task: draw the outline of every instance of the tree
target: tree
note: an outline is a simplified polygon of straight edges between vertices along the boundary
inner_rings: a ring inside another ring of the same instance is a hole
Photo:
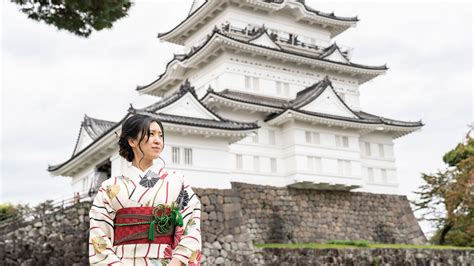
[[[446,244],[446,239],[449,233],[458,234],[463,234],[462,237],[469,238],[465,243],[474,243],[474,140],[470,136],[468,131],[465,142],[459,144],[452,150],[446,153],[443,157],[443,161],[448,165],[446,169],[433,174],[426,174],[422,173],[422,178],[425,182],[416,193],[420,196],[418,200],[414,202],[417,211],[423,211],[422,219],[434,222],[438,229],[434,238],[439,245]]]
[[[16,212],[16,210],[14,206],[11,204],[8,203],[4,204],[0,204],[0,221],[2,221],[10,218],[14,216]]]
[[[127,15],[128,11],[132,4],[129,0],[10,0],[14,3],[20,6],[20,11],[28,15],[28,18],[38,21],[42,21],[48,24],[56,26],[58,29],[65,30],[82,37],[87,37],[91,34],[93,30],[99,31],[106,28],[111,28],[114,22]]]

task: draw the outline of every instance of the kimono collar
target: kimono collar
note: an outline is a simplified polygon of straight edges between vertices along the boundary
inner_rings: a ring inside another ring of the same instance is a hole
[[[151,174],[159,175],[163,167],[163,165],[154,161],[152,165],[144,171],[141,170],[135,166],[130,162],[128,164],[126,168],[123,173],[125,177],[142,179],[140,178],[143,177],[150,171],[152,172]]]

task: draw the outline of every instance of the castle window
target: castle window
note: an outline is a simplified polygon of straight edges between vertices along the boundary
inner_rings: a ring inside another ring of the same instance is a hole
[[[367,156],[371,156],[371,146],[369,142],[365,142],[365,153]]]
[[[184,151],[184,164],[187,165],[192,165],[192,149],[190,148],[185,148]]]
[[[178,147],[172,147],[172,163],[175,164],[180,164],[180,148]]]
[[[255,172],[259,172],[260,170],[260,158],[258,156],[254,156],[253,159],[253,164],[254,170]]]
[[[348,160],[337,160],[338,164],[338,172],[340,175],[344,175],[346,176],[351,175],[351,162]]]
[[[374,182],[374,169],[369,167],[368,170],[368,181],[370,182]]]
[[[271,145],[275,145],[276,141],[275,132],[275,130],[270,130],[272,129],[268,130],[269,144]]]
[[[252,137],[252,142],[254,143],[258,143],[259,142],[258,133],[255,133]]]
[[[305,131],[305,135],[306,143],[319,145],[320,143],[320,134],[317,132]]]
[[[243,169],[243,161],[242,154],[236,154],[236,169]]]
[[[284,94],[285,96],[289,96],[289,83],[285,82],[276,81],[276,90],[278,95],[280,95]]]
[[[273,173],[277,172],[277,163],[276,158],[270,158],[270,164],[271,172]]]
[[[382,182],[386,183],[387,181],[387,173],[386,169],[381,169]]]
[[[382,158],[386,157],[385,156],[384,149],[384,145],[382,144],[377,145],[379,146],[379,156]]]
[[[321,158],[319,157],[311,156],[307,156],[307,166],[309,171],[314,172],[318,172],[316,173],[322,172],[322,165]]]
[[[245,76],[245,89],[249,90],[253,90],[258,91],[259,89],[259,78],[257,77]]]
[[[336,142],[336,146],[339,147],[344,147],[348,148],[349,146],[349,141],[347,136],[343,136],[337,135],[335,137]]]
[[[283,88],[284,94],[285,96],[289,96],[289,83],[283,83]]]

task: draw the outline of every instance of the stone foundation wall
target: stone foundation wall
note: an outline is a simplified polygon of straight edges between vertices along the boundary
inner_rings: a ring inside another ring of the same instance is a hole
[[[234,189],[223,190],[213,189],[194,189],[195,193],[201,198],[201,222],[202,242],[203,248],[201,262],[208,265],[223,264],[234,264],[255,265],[264,263],[263,259],[257,254],[257,250],[252,243],[252,239],[242,214],[241,200],[238,191]]]
[[[389,195],[354,192],[290,189],[285,187],[259,186],[241,183],[232,183],[233,189],[238,191],[241,199],[243,219],[250,231],[252,239],[258,243],[324,242],[330,240],[366,240],[379,243],[392,243],[421,244],[426,243],[426,239],[410,207],[409,202],[405,196]]]
[[[254,247],[254,243],[322,242],[329,240],[343,239],[350,240],[366,240],[382,243],[407,243],[420,244],[426,241],[405,197],[400,196],[328,191],[302,190],[234,183],[232,189],[223,190],[213,189],[195,189],[196,194],[200,197],[202,205],[201,225],[203,249],[202,265],[231,264],[254,265],[270,264],[280,257],[282,261],[292,264],[295,259],[290,251],[271,249],[259,249]],[[88,235],[90,202],[83,202],[12,231],[0,237],[0,265],[88,265]],[[296,258],[302,260],[300,264],[316,263],[333,260],[334,253],[347,254],[336,258],[346,260],[357,255],[351,255],[349,250],[330,250],[326,252],[319,250],[304,250]],[[391,254],[409,252],[404,250],[396,251],[370,251],[373,257],[381,256],[389,261]],[[429,256],[433,254],[447,259],[460,254],[438,251],[442,253],[424,253],[416,256]],[[358,249],[355,254],[362,252]]]
[[[15,265],[28,266],[51,265],[88,265],[88,237],[89,221],[88,214],[91,206],[91,202],[83,202],[47,216],[43,219],[35,221],[6,234],[0,236],[0,265]]]
[[[425,265],[460,265],[464,266],[474,265],[474,250],[451,250],[429,249],[334,249],[280,249],[273,248],[269,249],[264,249],[263,253],[265,264],[270,265],[365,265],[369,266],[384,265],[402,265],[406,266]]]

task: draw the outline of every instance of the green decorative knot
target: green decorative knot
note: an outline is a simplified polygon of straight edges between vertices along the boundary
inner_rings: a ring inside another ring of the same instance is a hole
[[[183,219],[178,207],[172,203],[171,207],[170,214],[166,216],[166,207],[164,204],[160,204],[154,208],[152,213],[154,220],[147,222],[140,222],[124,224],[114,224],[117,226],[130,226],[137,225],[150,224],[148,232],[148,241],[154,241],[155,225],[158,233],[163,234],[168,233],[171,228],[172,223],[176,226],[183,226]],[[158,214],[160,210],[162,214],[160,217]]]

